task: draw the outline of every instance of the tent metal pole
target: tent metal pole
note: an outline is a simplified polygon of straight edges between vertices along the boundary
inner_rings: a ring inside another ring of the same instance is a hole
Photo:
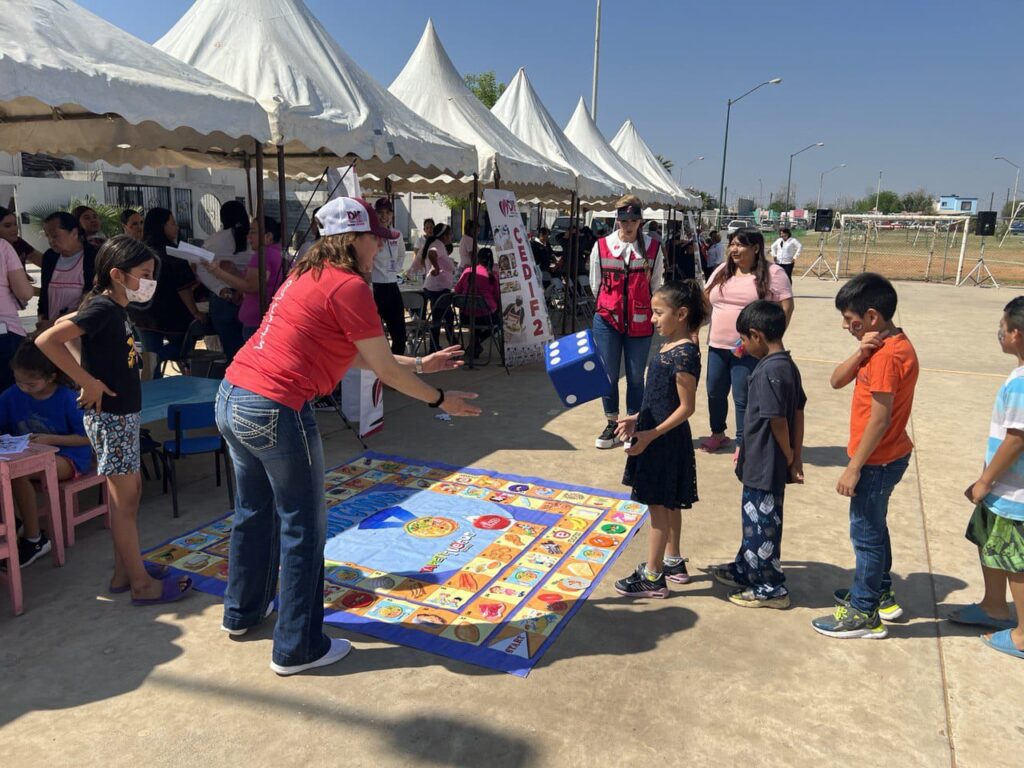
[[[244,166],[246,177],[246,183],[248,207],[248,211],[251,216],[254,212],[253,201],[252,180],[251,175],[251,157],[247,151],[244,155]]]
[[[259,302],[261,318],[266,311],[267,307],[266,260],[264,237],[265,230],[264,225],[264,157],[262,144],[257,142],[255,156],[256,184],[256,210],[255,217],[257,229],[257,239]]]
[[[474,174],[473,179],[472,218],[476,228],[476,232],[473,238],[473,245],[471,253],[471,270],[468,283],[468,296],[467,305],[472,307],[475,303],[476,268],[478,261],[477,252],[480,228],[479,221],[479,183],[478,175]],[[470,314],[469,337],[469,347],[466,366],[471,369],[475,367],[474,363],[473,354],[476,348],[476,316],[471,309]]]
[[[314,196],[327,177],[328,169],[326,167],[317,182],[301,212],[293,230],[289,238],[290,241],[294,240],[300,226],[302,217],[305,216],[308,210]],[[301,242],[304,243],[312,227],[312,221],[309,219],[309,223],[301,238]]]
[[[288,256],[291,243],[291,238],[289,235],[285,172],[285,157],[283,145],[277,145],[277,167],[279,202],[279,210],[280,230],[282,237],[281,247],[282,249],[282,256],[285,261],[289,261]]]

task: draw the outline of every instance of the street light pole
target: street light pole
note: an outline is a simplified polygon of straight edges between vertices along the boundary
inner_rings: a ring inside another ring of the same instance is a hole
[[[774,85],[782,82],[782,78],[773,78],[773,79],[763,82],[751,89],[735,99],[729,99],[727,103],[727,116],[726,120],[720,185],[719,202],[719,208],[724,207],[725,183],[725,175],[728,141],[729,125],[732,105],[753,92],[766,85]]]
[[[681,167],[679,171],[679,183],[681,187],[682,185],[683,169],[688,167],[694,163],[705,159],[703,155],[699,155],[694,158]]]
[[[880,188],[883,171],[881,169],[879,172],[877,187],[876,190],[876,200],[874,208],[875,212],[879,214]]]
[[[792,167],[794,157],[812,148],[825,146],[823,142],[817,142],[791,154],[789,162],[789,171],[787,180],[786,203],[786,209],[791,211],[792,207],[790,198]]]
[[[1013,202],[1010,209],[1012,218],[1017,206],[1018,186],[1021,167],[1004,156],[996,156],[994,160],[1001,160],[1016,168],[1013,196]]]
[[[820,207],[822,192],[823,180],[825,175],[840,168],[846,167],[847,163],[842,163],[826,171],[823,171],[820,175],[817,201],[815,210],[817,211]]]

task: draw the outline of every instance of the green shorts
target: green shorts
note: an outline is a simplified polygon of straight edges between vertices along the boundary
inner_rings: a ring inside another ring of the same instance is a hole
[[[979,547],[981,563],[986,567],[1012,573],[1024,573],[1024,521],[1013,520],[999,516],[992,512],[983,504],[978,504],[971,517],[965,534],[967,539]]]

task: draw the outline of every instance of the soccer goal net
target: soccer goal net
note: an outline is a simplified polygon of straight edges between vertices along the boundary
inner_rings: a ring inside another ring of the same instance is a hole
[[[842,214],[835,230],[820,238],[819,249],[841,278],[867,271],[878,272],[892,279],[912,279],[941,282],[957,282],[967,252],[970,224],[970,217],[903,215]]]

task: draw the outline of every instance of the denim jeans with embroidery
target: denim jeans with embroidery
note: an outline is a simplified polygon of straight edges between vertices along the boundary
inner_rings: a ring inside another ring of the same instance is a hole
[[[280,595],[273,647],[273,662],[287,666],[305,664],[324,656],[331,643],[323,631],[323,591],[326,520],[323,448],[314,415],[308,403],[299,412],[224,380],[216,398],[216,424],[227,442],[236,478],[236,504],[230,543],[228,583],[224,605],[224,625],[229,628],[245,628],[257,624],[280,584]]]

